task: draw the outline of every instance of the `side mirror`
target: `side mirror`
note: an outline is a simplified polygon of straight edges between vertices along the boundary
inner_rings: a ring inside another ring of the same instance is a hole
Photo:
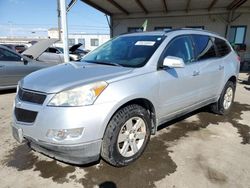
[[[183,59],[178,57],[171,56],[167,56],[164,60],[163,63],[163,67],[176,68],[183,68],[185,65]]]
[[[25,66],[26,65],[28,64],[28,60],[24,59],[26,58],[21,58],[21,62],[22,60]]]

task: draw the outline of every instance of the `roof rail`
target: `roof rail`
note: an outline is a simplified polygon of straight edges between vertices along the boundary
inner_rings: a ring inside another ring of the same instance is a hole
[[[201,31],[213,34],[218,35],[220,34],[217,33],[212,31],[200,29],[194,28],[175,28],[177,29],[172,29],[164,31],[165,33],[169,33],[175,31],[189,30],[194,31]]]

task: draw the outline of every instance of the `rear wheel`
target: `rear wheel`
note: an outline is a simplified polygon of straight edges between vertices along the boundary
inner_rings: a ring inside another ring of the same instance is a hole
[[[138,105],[134,104],[135,105],[130,105],[126,106],[118,111],[112,118],[106,130],[104,135],[101,154],[103,159],[112,165],[118,167],[127,165],[139,158],[145,149],[150,137],[150,118],[149,114],[146,109]]]
[[[233,82],[229,81],[228,81],[225,86],[220,96],[219,100],[215,103],[211,105],[211,108],[212,112],[223,115],[223,114],[227,114],[230,110],[233,102],[234,101],[235,89],[235,84]]]

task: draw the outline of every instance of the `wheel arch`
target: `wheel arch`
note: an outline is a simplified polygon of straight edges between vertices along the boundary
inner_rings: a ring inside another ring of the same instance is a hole
[[[234,86],[236,86],[237,81],[237,77],[234,75],[230,77],[227,81],[228,82],[229,81],[233,82]]]
[[[155,108],[152,102],[149,100],[145,98],[134,98],[136,99],[131,99],[125,102],[116,109],[110,118],[108,122],[109,123],[112,118],[114,115],[116,113],[121,109],[126,106],[132,104],[136,104],[141,106],[145,108],[149,113],[151,121],[151,134],[155,134],[156,133],[157,121]],[[106,132],[107,126],[108,124],[107,124],[105,130]]]

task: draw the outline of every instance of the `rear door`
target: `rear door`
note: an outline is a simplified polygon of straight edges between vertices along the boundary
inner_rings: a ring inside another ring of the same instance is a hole
[[[228,60],[228,55],[230,54],[231,50],[231,48],[224,39],[222,39],[215,37],[214,40],[215,45],[217,53],[217,56],[219,59],[217,67],[219,70],[222,77],[224,77],[227,65],[228,64],[233,60],[230,57]],[[221,91],[224,86],[225,82],[224,84],[223,79],[221,79],[219,88],[218,93],[219,96],[221,92]]]
[[[209,36],[205,35],[192,35],[193,43],[194,41],[195,53],[195,57],[196,61],[199,65],[199,78],[202,83],[200,90],[201,92],[201,100],[204,101],[211,100],[216,97],[219,91],[221,82],[223,77],[223,73],[220,67],[221,59],[217,57],[216,50],[216,48],[214,44],[214,39]]]
[[[162,55],[161,60],[168,56],[172,56],[182,58],[185,64],[185,68],[169,68],[167,67],[158,71],[159,81],[160,79],[159,97],[160,115],[162,119],[159,121],[164,121],[164,119],[175,115],[192,107],[192,106],[200,101],[200,90],[201,84],[198,72],[199,68],[197,63],[193,62],[194,57],[193,50],[192,42],[190,36],[186,35],[184,36],[180,36],[173,39],[169,43]]]

